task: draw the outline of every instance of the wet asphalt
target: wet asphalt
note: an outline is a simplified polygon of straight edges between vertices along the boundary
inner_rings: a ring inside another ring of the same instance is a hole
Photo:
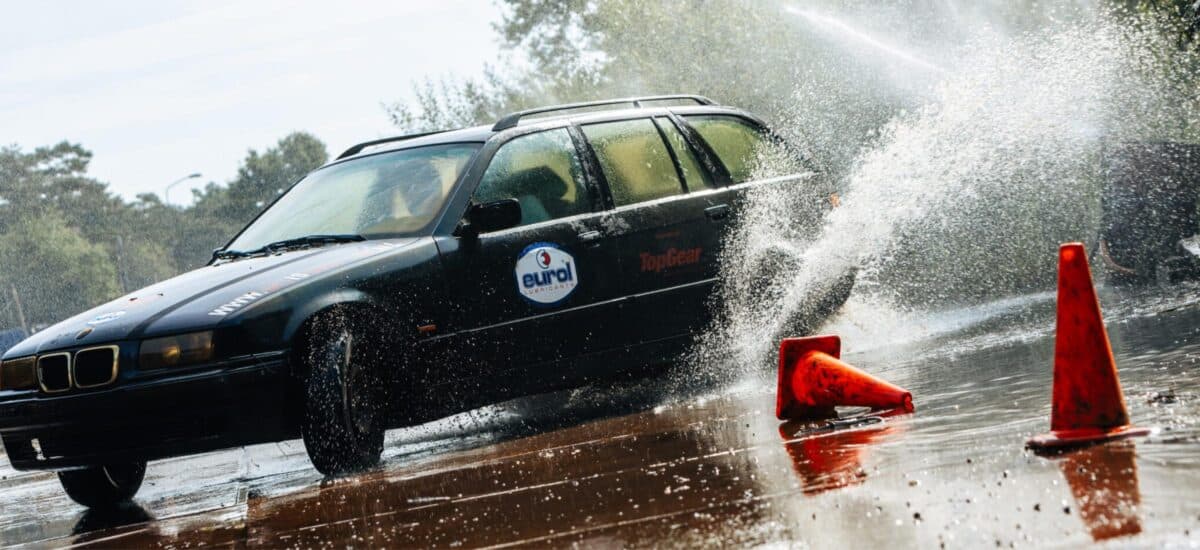
[[[52,474],[13,471],[0,456],[0,544],[39,547],[191,547],[207,545],[285,547],[686,547],[771,545],[785,547],[1074,547],[1098,541],[1120,547],[1200,546],[1200,318],[1200,286],[1101,296],[1133,423],[1157,428],[1153,435],[1045,459],[1024,449],[1025,439],[1048,428],[1053,337],[1053,294],[1031,295],[971,308],[912,317],[890,326],[871,320],[860,303],[826,328],[842,334],[848,362],[912,391],[917,412],[831,431],[821,423],[781,423],[774,418],[775,383],[770,368],[751,368],[734,382],[688,395],[664,395],[661,388],[703,365],[682,365],[657,379],[587,388],[518,400],[389,434],[383,465],[373,471],[343,479],[324,479],[309,466],[299,440],[154,462],[134,506],[108,513],[89,512],[67,500]]]

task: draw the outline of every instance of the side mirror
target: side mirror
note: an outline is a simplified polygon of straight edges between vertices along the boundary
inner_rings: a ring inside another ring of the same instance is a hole
[[[510,198],[482,204],[474,204],[468,210],[464,218],[464,223],[460,224],[459,229],[456,233],[460,236],[473,236],[484,233],[515,227],[520,224],[522,216],[520,204],[517,199]]]

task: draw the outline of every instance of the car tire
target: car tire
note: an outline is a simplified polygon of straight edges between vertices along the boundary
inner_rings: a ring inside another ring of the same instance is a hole
[[[782,299],[786,291],[790,277],[801,268],[801,260],[793,254],[781,249],[771,248],[759,254],[753,265],[751,273],[756,274],[750,279],[749,298],[758,304],[775,303]]]
[[[140,488],[144,479],[146,462],[133,463],[99,466],[59,472],[58,477],[67,495],[78,504],[95,509],[111,508],[131,500]]]
[[[811,335],[831,318],[838,313],[849,298],[856,282],[857,270],[852,268],[816,291],[809,300],[796,309],[785,322],[783,333],[777,336],[781,338],[790,335]]]
[[[302,437],[311,462],[318,471],[327,476],[334,476],[368,469],[378,463],[382,453],[386,420],[386,401],[375,355],[380,348],[371,341],[368,331],[346,312],[340,311],[317,319],[311,325],[301,351],[300,360],[305,372],[304,397],[304,414],[301,426]]]
[[[761,254],[755,263],[754,276],[747,295],[758,308],[769,308],[774,312],[773,317],[785,316],[779,334],[774,335],[776,340],[783,337],[810,335],[840,310],[851,294],[856,281],[857,269],[850,268],[834,279],[823,281],[819,287],[811,289],[811,293],[804,302],[788,311],[782,311],[781,307],[791,281],[790,276],[802,268],[801,259],[781,249],[768,249]]]

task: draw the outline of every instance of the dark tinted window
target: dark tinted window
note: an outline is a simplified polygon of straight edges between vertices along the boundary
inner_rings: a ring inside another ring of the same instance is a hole
[[[804,171],[798,161],[772,142],[760,128],[739,117],[719,115],[694,115],[684,117],[713,151],[729,173],[734,183],[741,183],[757,177],[773,177]]]
[[[637,119],[615,122],[594,124],[583,126],[583,131],[596,154],[602,170],[611,190],[615,204],[619,206],[652,200],[682,193],[683,187],[669,152],[651,119]]]
[[[665,117],[659,117],[655,120],[666,136],[669,144],[678,159],[683,176],[689,190],[709,189],[714,187],[709,173],[701,167],[683,135],[671,120]]]
[[[501,147],[493,157],[474,195],[474,200],[483,203],[515,197],[520,202],[522,211],[521,226],[592,211],[592,200],[582,175],[582,166],[567,129],[556,129],[516,138]]]

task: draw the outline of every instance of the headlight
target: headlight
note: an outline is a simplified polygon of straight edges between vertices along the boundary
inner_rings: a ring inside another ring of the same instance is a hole
[[[192,365],[209,361],[213,358],[214,353],[212,331],[152,339],[141,342],[139,354],[139,368],[144,370]]]
[[[36,358],[31,356],[8,360],[0,362],[0,390],[23,390],[36,388],[38,384],[36,369]]]

